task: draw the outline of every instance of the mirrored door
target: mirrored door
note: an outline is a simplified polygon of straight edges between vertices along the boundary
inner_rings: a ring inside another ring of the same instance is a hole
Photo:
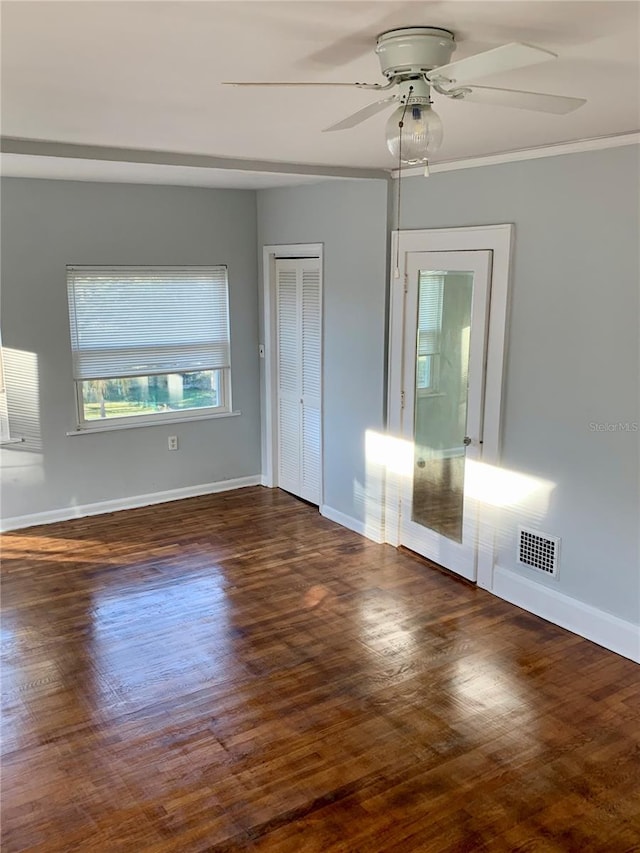
[[[413,446],[413,467],[403,485],[400,532],[402,544],[471,580],[476,578],[476,509],[466,487],[469,460],[480,458],[482,443],[482,417],[486,338],[491,262],[491,251],[407,253],[407,268],[404,350],[404,392],[403,433]]]

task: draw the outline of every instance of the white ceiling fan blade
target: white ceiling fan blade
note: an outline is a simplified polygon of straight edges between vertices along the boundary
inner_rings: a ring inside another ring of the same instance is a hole
[[[473,102],[544,112],[558,114],[566,114],[578,108],[586,103],[586,99],[515,90],[477,86],[473,86],[461,99]]]
[[[221,85],[241,87],[286,87],[301,86],[306,87],[317,86],[328,87],[332,86],[345,87],[364,87],[379,88],[381,84],[345,83],[347,82],[222,82]]]
[[[351,128],[357,125],[381,111],[391,102],[397,99],[395,94],[391,96],[373,103],[335,124],[329,127],[325,128],[323,132],[328,132],[342,130]]]
[[[530,65],[557,58],[557,55],[549,51],[523,43],[514,42],[433,69],[426,74],[429,79],[442,78],[459,83],[470,82],[489,75]]]

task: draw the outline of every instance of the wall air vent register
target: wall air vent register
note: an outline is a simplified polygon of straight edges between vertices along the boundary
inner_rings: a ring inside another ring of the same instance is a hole
[[[524,527],[518,527],[518,564],[524,566],[535,569],[549,576],[557,578],[559,568],[558,564],[560,543],[561,539]]]

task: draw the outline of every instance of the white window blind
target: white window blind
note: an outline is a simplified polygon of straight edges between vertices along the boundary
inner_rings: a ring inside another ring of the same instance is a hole
[[[4,369],[2,353],[2,346],[0,341],[0,443],[10,441],[10,432],[6,389],[4,377]]]
[[[419,281],[418,328],[417,355],[422,356],[434,355],[439,352],[442,326],[443,294],[444,277],[440,274],[421,271]]]
[[[226,266],[146,267],[120,267],[68,266],[67,271],[70,324],[74,380],[87,380],[141,376],[230,368],[228,283]]]

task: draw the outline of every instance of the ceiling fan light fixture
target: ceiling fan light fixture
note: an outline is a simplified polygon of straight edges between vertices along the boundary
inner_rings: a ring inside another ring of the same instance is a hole
[[[414,103],[406,106],[402,105],[391,114],[386,127],[386,137],[388,149],[394,158],[405,164],[413,166],[426,165],[431,155],[441,146],[443,137],[443,127],[441,119],[428,103]]]

